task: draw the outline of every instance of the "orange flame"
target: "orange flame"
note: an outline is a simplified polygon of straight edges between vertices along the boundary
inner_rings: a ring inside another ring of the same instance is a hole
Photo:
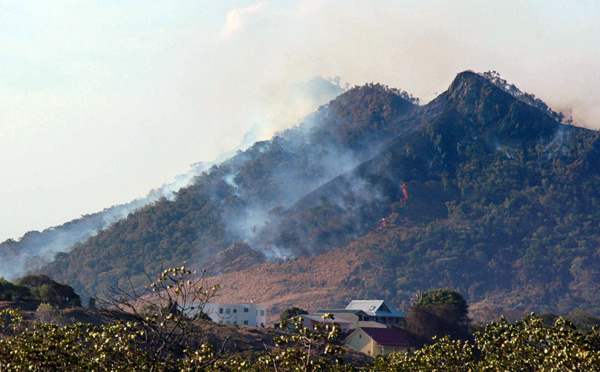
[[[402,182],[402,188],[405,201],[407,198],[408,200],[408,193],[406,189],[406,185],[405,182]]]

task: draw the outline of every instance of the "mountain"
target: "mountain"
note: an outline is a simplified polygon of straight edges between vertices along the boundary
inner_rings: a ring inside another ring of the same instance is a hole
[[[0,276],[9,279],[14,279],[20,277],[29,270],[36,270],[41,266],[53,260],[56,254],[68,251],[77,243],[82,242],[121,219],[125,218],[129,214],[144,206],[152,203],[162,197],[167,198],[172,198],[174,192],[184,186],[188,185],[195,176],[200,174],[210,166],[205,163],[196,163],[188,173],[178,176],[173,183],[163,185],[159,189],[151,191],[146,197],[137,199],[128,203],[109,207],[100,212],[84,215],[77,219],[41,231],[30,231],[25,234],[17,241],[10,239],[0,243],[0,256],[2,260],[0,264]]]
[[[600,223],[600,152],[597,132],[560,122],[564,119],[533,96],[520,91],[494,74],[466,71],[456,76],[448,90],[423,107],[406,92],[376,84],[353,88],[321,108],[296,127],[277,134],[273,139],[261,142],[204,172],[192,185],[177,192],[173,200],[162,199],[142,209],[76,246],[71,252],[58,254],[55,261],[39,270],[87,295],[97,295],[107,286],[145,283],[145,276],[186,260],[207,271],[222,287],[222,299],[266,302],[276,310],[289,306],[339,306],[351,298],[384,297],[396,306],[405,306],[416,291],[442,286],[457,289],[478,309],[567,312],[577,309],[599,312],[600,294],[595,284],[600,268],[597,227]]]
[[[145,278],[142,272],[155,273],[164,266],[180,264],[182,260],[195,261],[208,260],[236,242],[246,241],[266,258],[289,258],[303,250],[311,250],[316,247],[277,246],[270,241],[267,225],[275,223],[281,217],[277,211],[284,210],[306,194],[307,190],[313,190],[370,158],[391,134],[404,130],[405,125],[396,119],[416,108],[408,94],[378,85],[371,85],[349,91],[305,120],[299,127],[281,133],[269,141],[260,142],[199,176],[192,185],[179,191],[173,200],[163,199],[141,209],[81,244],[76,245],[70,253],[58,253],[55,261],[41,270],[61,276],[62,280],[73,284],[85,295],[92,295],[101,291],[104,286],[117,284],[119,279],[126,281],[126,273],[130,273],[134,282],[142,282]]]

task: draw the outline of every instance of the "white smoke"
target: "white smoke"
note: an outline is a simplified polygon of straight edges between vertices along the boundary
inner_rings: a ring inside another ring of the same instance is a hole
[[[274,132],[296,124],[299,116],[327,102],[345,90],[340,87],[340,78],[326,80],[320,77],[316,77],[306,83],[298,83],[292,84],[284,101],[273,103],[273,113],[270,118],[256,122],[243,138],[242,143],[232,151],[222,154],[214,161],[193,163],[189,171],[176,177],[173,181],[149,192],[146,196],[125,204],[113,206],[104,210],[58,226],[49,228],[41,232],[34,231],[26,234],[18,241],[10,240],[0,244],[0,276],[10,280],[16,278],[53,260],[57,253],[69,252],[75,244],[84,241],[141,208],[164,198],[171,201],[175,199],[179,190],[192,184],[196,178],[212,167],[225,161],[258,141],[270,138]],[[244,236],[263,227],[269,212],[258,210],[249,210],[248,214],[233,222],[232,229],[243,233]],[[235,182],[235,174],[229,174],[222,179],[236,190],[238,187]],[[284,124],[278,112],[286,105],[290,106]],[[274,257],[284,255],[281,251],[272,249]]]

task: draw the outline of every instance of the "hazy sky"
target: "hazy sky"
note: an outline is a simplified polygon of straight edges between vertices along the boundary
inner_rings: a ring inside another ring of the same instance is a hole
[[[275,117],[279,121],[271,129],[293,124],[300,112],[283,110],[290,101],[290,84],[307,81],[315,76],[338,77],[351,85],[379,82],[406,90],[426,102],[448,87],[456,73],[466,69],[478,71],[495,70],[518,87],[541,98],[556,110],[572,110],[576,120],[587,127],[600,128],[600,2],[596,1],[427,0],[391,1],[246,1],[58,0],[52,1],[0,0],[0,239],[17,238],[30,229],[40,230],[139,197],[187,171],[192,163],[211,159],[239,144],[244,133],[256,122]]]

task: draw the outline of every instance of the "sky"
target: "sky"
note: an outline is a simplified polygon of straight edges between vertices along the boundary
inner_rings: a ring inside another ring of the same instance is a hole
[[[356,0],[280,0],[276,1],[192,0],[163,1],[151,0],[59,0],[44,2],[29,0],[0,0],[0,240],[17,239],[29,230],[40,230],[143,196],[189,170],[192,163],[211,160],[239,145],[245,133],[258,124],[265,140],[276,131],[293,125],[316,106],[315,100],[295,97],[293,87],[317,76],[340,79],[351,86],[377,82],[408,91],[426,103],[447,88],[457,72],[497,70],[503,78],[545,101],[555,110],[570,113],[579,125],[598,130],[600,121],[600,1],[471,0],[450,1]]]

